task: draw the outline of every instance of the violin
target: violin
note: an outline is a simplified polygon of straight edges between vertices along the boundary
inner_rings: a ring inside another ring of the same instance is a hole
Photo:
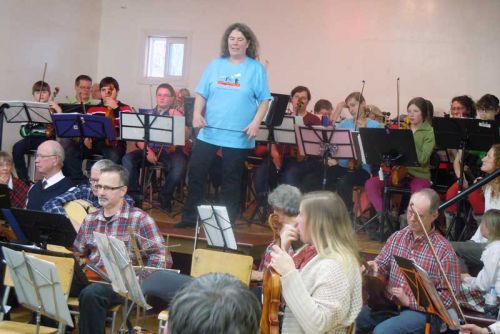
[[[278,316],[281,300],[281,286],[280,275],[270,266],[264,271],[263,278],[263,302],[260,326],[260,334],[279,334],[279,321]],[[275,244],[279,246],[281,243],[279,232],[281,228],[281,224],[279,221],[279,217],[276,213],[269,214],[268,223],[272,230]]]
[[[386,278],[379,274],[375,275],[371,268],[365,260],[363,260],[363,264],[366,269],[363,273],[362,294],[363,292],[363,298],[372,311],[381,311],[392,310],[397,311],[399,307],[395,302],[387,297],[385,292],[388,284]]]
[[[48,123],[46,127],[46,137],[49,138],[53,137],[54,133],[54,126],[52,123]],[[54,92],[51,98],[51,102],[55,102],[54,101],[58,94],[60,90],[61,89],[57,86],[55,87],[54,88]],[[55,110],[51,108],[50,110],[52,114]]]
[[[114,111],[110,106],[106,106],[106,108],[105,117],[111,120],[111,122],[113,129],[116,129],[118,126]],[[107,86],[106,97],[111,97],[112,93],[115,88],[113,84],[110,84]],[[105,142],[106,146],[115,146],[117,142],[116,140],[105,139]]]

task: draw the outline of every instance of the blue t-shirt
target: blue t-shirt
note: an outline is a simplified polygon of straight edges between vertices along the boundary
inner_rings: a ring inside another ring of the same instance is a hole
[[[354,123],[354,119],[346,119],[342,121],[341,121],[337,127],[339,128],[350,129],[355,129]],[[382,126],[378,122],[368,118],[366,126],[368,128],[379,128]],[[338,161],[338,163],[341,167],[347,168],[348,166],[348,160],[344,159],[342,159]],[[371,166],[368,164],[362,164],[361,167],[370,174],[371,174]]]
[[[261,102],[272,99],[269,91],[267,74],[262,64],[251,58],[247,57],[241,64],[232,64],[228,58],[217,58],[209,64],[196,88],[196,92],[206,99],[206,108],[205,119],[208,127],[201,129],[198,136],[199,140],[218,146],[236,148],[254,148],[255,140],[249,138],[242,130],[246,128],[253,119]]]

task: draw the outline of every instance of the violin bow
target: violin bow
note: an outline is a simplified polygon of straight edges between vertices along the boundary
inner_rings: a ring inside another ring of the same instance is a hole
[[[431,249],[432,254],[438,265],[440,271],[445,281],[447,287],[452,297],[453,303],[457,310],[461,319],[465,323],[467,323],[465,317],[458,301],[454,293],[450,283],[442,265],[438,257],[434,247],[432,243],[425,227],[418,212],[415,209],[413,203],[410,203],[410,208],[414,215],[416,216],[419,223],[424,232],[425,238],[429,245]]]
[[[359,130],[358,129],[358,123],[360,108],[362,102],[364,89],[365,87],[365,80],[363,80],[362,83],[362,88],[360,94],[360,96],[358,104],[358,108],[354,124],[355,131]]]

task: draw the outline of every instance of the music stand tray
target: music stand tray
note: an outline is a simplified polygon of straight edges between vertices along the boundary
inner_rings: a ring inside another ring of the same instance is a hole
[[[466,149],[470,150],[487,151],[494,144],[500,142],[500,135],[499,122],[494,120],[489,121],[477,119],[438,117],[433,118],[433,125],[436,141],[436,145],[441,148],[459,149],[461,145],[466,145]]]
[[[198,206],[198,213],[204,229],[208,245],[215,248],[219,248],[225,250],[237,250],[237,245],[226,207],[222,206],[200,205],[202,206]]]
[[[328,149],[330,158],[345,159],[351,159],[355,157],[355,153],[353,147],[351,135],[349,129],[339,129],[331,127],[317,126],[296,126],[295,131],[300,155],[322,156]]]
[[[9,123],[23,123],[27,122],[38,123],[45,123],[43,124],[51,123],[51,114],[48,103],[25,101],[0,101],[0,109],[4,116],[5,120]]]
[[[10,209],[20,229],[28,241],[40,245],[44,248],[47,244],[60,245],[68,248],[72,246],[77,233],[70,220],[64,215],[49,213],[41,211],[28,210],[15,208]],[[13,228],[15,232],[17,230]]]
[[[414,167],[420,166],[419,165],[413,134],[411,130],[407,129],[364,128],[360,128],[359,130],[363,147],[368,148],[365,152],[367,164],[378,165],[382,162],[386,162],[384,158],[389,158],[393,164]]]
[[[73,322],[67,304],[67,300],[62,290],[60,280],[55,265],[50,262],[42,260],[26,254],[23,252],[15,251],[6,247],[1,248],[10,271],[18,300],[25,307],[37,313],[37,326],[40,326],[40,315],[44,315],[59,322],[74,327]]]
[[[148,142],[153,142],[163,144],[172,144],[180,146],[185,146],[185,118],[182,116],[154,115],[150,114],[134,113],[121,113],[120,120],[120,131],[122,140],[140,141],[144,141],[146,137]],[[149,135],[146,133],[147,129],[147,125],[149,125]]]
[[[141,289],[130,259],[127,249],[123,241],[114,237],[104,234],[96,232],[93,232],[94,237],[102,260],[107,273],[111,281],[114,291],[118,294],[130,300],[140,306],[147,309],[152,308],[147,303]]]
[[[458,330],[460,326],[456,322],[451,316],[449,312],[445,307],[434,285],[425,270],[413,261],[405,258],[393,255],[398,266],[401,271],[414,295],[417,305],[425,309],[427,314],[433,314],[439,316],[448,326],[452,330]]]
[[[71,138],[76,137],[85,138],[108,139],[112,140],[116,139],[116,134],[110,119],[101,115],[97,115],[74,113],[58,113],[56,114],[52,114],[52,118],[56,132],[57,137],[64,138]]]
[[[274,143],[292,144],[296,144],[295,130],[296,120],[295,116],[284,116],[281,125],[277,126],[273,128],[274,134]],[[256,139],[256,141],[263,142],[267,142],[269,137],[269,131],[267,126],[263,123],[261,123]]]

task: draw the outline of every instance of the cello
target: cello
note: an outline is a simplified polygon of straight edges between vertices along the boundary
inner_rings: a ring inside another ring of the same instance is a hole
[[[260,326],[260,334],[279,334],[279,321],[278,316],[281,300],[281,286],[280,275],[270,266],[264,271],[263,278],[263,302]],[[268,222],[273,234],[274,243],[280,246],[281,242],[279,232],[281,228],[278,215],[274,213],[269,215]]]

